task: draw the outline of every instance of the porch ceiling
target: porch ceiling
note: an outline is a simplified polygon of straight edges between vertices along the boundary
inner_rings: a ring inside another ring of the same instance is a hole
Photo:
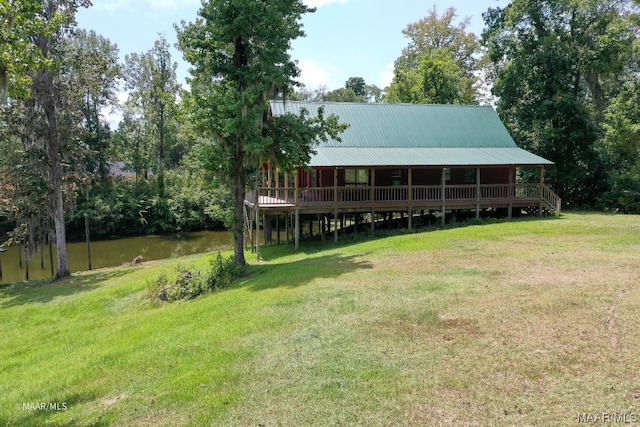
[[[404,167],[415,166],[497,166],[502,165],[531,166],[552,165],[552,162],[517,147],[463,148],[429,148],[407,147],[378,147],[374,149],[362,147],[330,147],[322,146],[316,148],[317,154],[312,157],[309,166],[314,167],[357,167],[380,166],[400,166]]]

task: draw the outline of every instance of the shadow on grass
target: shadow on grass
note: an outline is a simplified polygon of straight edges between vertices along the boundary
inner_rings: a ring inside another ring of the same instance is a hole
[[[286,244],[285,243],[277,244],[261,244],[260,249],[260,259],[264,261],[274,261],[284,257],[296,254],[311,255],[321,254],[339,248],[343,248],[362,243],[374,241],[382,239],[386,237],[395,236],[413,232],[402,230],[395,230],[390,232],[384,231],[377,232],[373,235],[369,232],[352,233],[348,234],[340,235],[338,242],[335,242],[332,235],[322,242],[318,237],[311,240],[301,240],[299,248],[296,252],[293,242]]]
[[[88,425],[71,419],[62,421],[57,419],[57,415],[78,406],[86,403],[95,401],[98,396],[87,394],[72,394],[53,398],[47,398],[41,401],[15,402],[15,418],[8,420],[0,420],[1,425],[30,426],[57,425],[62,425],[71,427]],[[106,421],[94,420],[91,425],[94,426],[105,426],[109,425]]]
[[[368,230],[369,224],[361,226],[361,231],[356,233],[352,231],[341,232],[338,242],[334,241],[333,233],[326,234],[323,242],[317,235],[311,240],[301,240],[299,250],[295,251],[293,243],[269,244],[262,244],[260,248],[260,258],[265,261],[271,261],[297,253],[311,255],[338,248],[347,247],[366,242],[370,242],[396,236],[415,234],[423,234],[436,231],[448,230],[467,227],[520,222],[529,222],[550,221],[567,218],[562,214],[538,217],[534,216],[525,216],[510,218],[494,218],[490,217],[477,219],[471,218],[465,221],[449,222],[443,227],[439,224],[419,225],[410,230],[405,227],[392,228],[378,227],[373,234]]]
[[[8,308],[25,304],[42,303],[47,303],[57,298],[89,291],[97,288],[100,282],[106,280],[121,276],[127,274],[131,271],[127,269],[115,269],[107,271],[98,271],[91,273],[84,273],[60,280],[45,279],[34,281],[0,285],[0,308]]]
[[[335,279],[347,273],[372,268],[372,264],[355,256],[336,255],[317,256],[287,263],[251,266],[249,278],[246,283],[252,291],[260,291],[282,287],[292,288],[307,285],[316,279]]]

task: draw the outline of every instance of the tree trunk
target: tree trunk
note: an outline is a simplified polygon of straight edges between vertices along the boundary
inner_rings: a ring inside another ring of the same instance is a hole
[[[57,256],[57,266],[56,279],[64,278],[71,275],[67,258],[65,215],[62,186],[63,182],[63,173],[60,155],[60,142],[57,113],[59,101],[54,82],[55,78],[50,70],[39,71],[34,87],[35,102],[43,109],[45,124],[45,130],[42,141],[48,157],[48,178],[51,189],[49,207],[50,215],[54,222],[56,238]]]
[[[42,171],[47,178],[50,188],[48,208],[50,216],[54,222],[56,236],[57,256],[57,270],[55,278],[58,279],[70,276],[70,271],[67,256],[64,202],[62,186],[63,182],[63,169],[60,154],[60,132],[58,116],[62,108],[59,90],[58,71],[43,65],[33,76],[32,97],[36,110],[40,109],[43,115],[41,125],[36,130],[38,144],[48,158],[46,169]],[[39,34],[35,39],[35,45],[40,51],[43,58],[51,58],[51,50],[54,43],[53,34]],[[55,19],[56,12],[61,5],[54,1],[43,2],[45,21],[49,23]]]
[[[236,264],[241,265],[245,265],[246,263],[244,252],[244,201],[245,195],[246,177],[243,165],[244,161],[241,155],[237,155],[236,164],[237,175],[235,177],[234,200],[235,204],[234,211],[233,227],[234,245],[234,256]]]
[[[62,167],[60,161],[57,147],[57,138],[53,138],[56,142],[49,141],[48,149],[50,162],[50,180],[53,190],[51,197],[51,215],[54,221],[56,238],[57,256],[57,269],[55,277],[57,279],[68,277],[71,275],[67,258],[66,235],[66,230],[63,198],[62,185]]]

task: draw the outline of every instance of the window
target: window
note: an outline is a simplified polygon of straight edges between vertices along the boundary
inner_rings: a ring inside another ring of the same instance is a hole
[[[392,180],[392,186],[398,186],[402,185],[402,171],[400,170],[393,170],[391,174]]]
[[[464,170],[464,183],[467,184],[476,184],[476,169],[474,168],[467,168],[465,169]]]
[[[345,186],[369,186],[369,169],[345,169]]]

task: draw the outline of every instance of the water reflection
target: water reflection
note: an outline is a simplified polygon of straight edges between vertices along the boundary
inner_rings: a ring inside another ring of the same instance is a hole
[[[142,255],[144,261],[163,259],[201,253],[231,249],[233,245],[233,235],[227,231],[206,231],[167,236],[146,236],[91,242],[91,257],[92,269],[118,266],[130,263],[137,255]],[[18,247],[11,247],[5,252],[0,253],[0,259],[2,270],[2,277],[0,283],[9,283],[25,280],[27,267],[23,254],[19,254]],[[51,269],[49,249],[46,245],[42,251],[40,247],[28,262],[29,279],[35,279],[51,277]],[[86,243],[69,243],[67,249],[71,272],[89,270],[87,247]],[[55,270],[56,251],[54,247],[53,252],[53,261]]]

